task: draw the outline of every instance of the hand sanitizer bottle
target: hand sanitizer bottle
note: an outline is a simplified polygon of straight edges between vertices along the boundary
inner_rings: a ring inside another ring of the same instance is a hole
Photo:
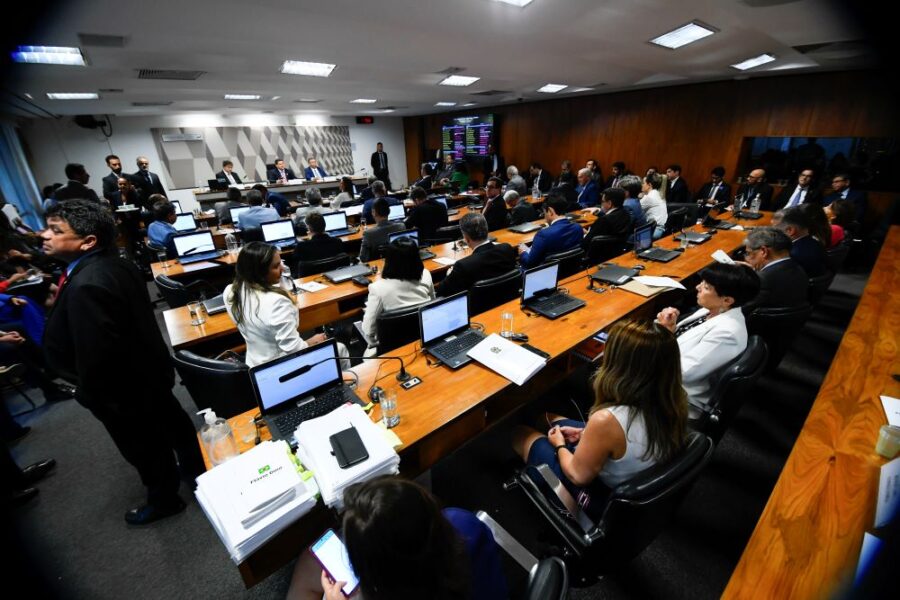
[[[205,423],[201,429],[200,436],[211,463],[215,466],[221,464],[231,458],[238,456],[239,452],[230,426],[226,420],[216,416],[215,412],[208,408],[196,413],[204,415]]]

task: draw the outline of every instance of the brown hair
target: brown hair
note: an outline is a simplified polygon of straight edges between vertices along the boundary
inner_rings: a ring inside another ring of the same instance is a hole
[[[232,286],[231,308],[235,322],[239,325],[243,324],[246,316],[245,311],[255,314],[256,310],[243,304],[248,299],[250,291],[277,293],[291,299],[290,295],[280,287],[269,284],[267,278],[268,272],[276,251],[276,247],[262,242],[254,242],[247,243],[240,251],[235,267],[235,276]]]

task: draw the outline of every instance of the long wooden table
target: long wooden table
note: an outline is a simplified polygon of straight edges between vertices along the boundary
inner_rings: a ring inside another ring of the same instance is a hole
[[[893,226],[888,235],[853,318],[844,336],[811,410],[756,527],[725,590],[724,598],[826,598],[835,595],[845,583],[852,581],[864,532],[873,527],[880,467],[887,461],[873,452],[880,428],[886,421],[879,395],[900,396],[900,383],[891,377],[900,371],[900,293],[900,226]]]

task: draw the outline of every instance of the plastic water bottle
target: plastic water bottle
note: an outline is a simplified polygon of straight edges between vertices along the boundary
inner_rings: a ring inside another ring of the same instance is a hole
[[[539,187],[537,178],[536,178],[533,186],[532,193],[532,197],[538,199],[536,198],[541,198],[541,191]]]
[[[205,422],[199,433],[211,463],[215,466],[223,463],[239,454],[231,427],[226,420],[216,416],[215,412],[208,408],[196,413],[204,416]]]
[[[750,211],[754,213],[758,213],[760,209],[761,203],[761,194],[757,193],[751,204]]]
[[[228,233],[225,237],[225,242],[226,248],[229,254],[233,256],[237,254],[239,250],[239,246],[237,241],[233,233]]]

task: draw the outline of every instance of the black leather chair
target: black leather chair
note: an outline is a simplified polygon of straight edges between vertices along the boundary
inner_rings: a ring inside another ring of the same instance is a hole
[[[596,265],[600,263],[608,261],[622,254],[628,250],[630,245],[625,237],[606,235],[598,235],[591,239],[585,260],[585,264],[588,266]]]
[[[758,379],[766,369],[768,357],[766,344],[761,336],[751,335],[744,353],[721,372],[713,388],[709,404],[703,407],[700,417],[690,420],[690,426],[695,430],[706,434],[717,444],[743,404],[749,397]]]
[[[576,586],[590,585],[604,573],[613,571],[639,554],[671,520],[679,504],[710,459],[714,448],[713,440],[698,432],[690,432],[684,449],[668,462],[653,466],[611,490],[604,504],[594,512],[602,516],[595,522],[580,510],[578,506],[566,502],[555,492],[563,486],[547,465],[527,466],[505,485],[506,489],[520,488],[554,530],[563,543],[563,556]]]
[[[838,273],[846,260],[850,252],[852,242],[845,239],[834,247],[826,250],[826,267],[830,273]]]
[[[446,243],[462,239],[462,234],[459,224],[455,225],[450,225],[438,228],[430,240],[431,244]]]
[[[669,212],[665,227],[665,233],[666,235],[679,232],[683,229],[687,221],[688,210],[687,207],[682,207]],[[692,225],[696,220],[696,219],[690,223]]]
[[[562,279],[570,276],[582,270],[585,253],[580,247],[576,247],[569,250],[548,255],[543,262],[546,263],[552,261],[559,261],[560,263],[558,274],[558,279]]]
[[[515,298],[519,295],[522,279],[522,275],[520,269],[514,269],[506,273],[492,278],[477,281],[472,286],[469,292],[468,310],[470,315],[476,315],[491,309]]]
[[[200,298],[201,294],[206,294],[210,297],[215,296],[219,294],[218,290],[208,282],[204,280],[196,280],[187,284],[182,283],[171,278],[165,275],[158,275],[155,280],[159,292],[170,308],[175,308],[184,306],[189,302],[194,301]]]
[[[818,303],[826,293],[832,282],[835,276],[833,272],[827,271],[822,275],[808,279],[809,281],[808,294],[809,302],[814,305]]]
[[[229,418],[257,407],[252,388],[247,365],[243,363],[206,358],[184,350],[177,350],[174,355],[174,360],[177,371],[198,409],[211,408],[218,417]]]
[[[349,255],[342,253],[329,258],[310,261],[296,261],[293,265],[292,272],[292,276],[296,278],[320,274],[332,270],[351,265],[351,259]]]
[[[699,213],[700,206],[696,203],[693,202],[689,203],[667,203],[667,212],[671,218],[672,213],[681,209],[685,209],[686,218],[686,222],[690,224],[696,223]]]
[[[811,305],[805,304],[798,307],[756,308],[746,319],[748,332],[751,336],[759,336],[765,341],[768,351],[767,366],[766,371],[771,372],[777,367],[810,316],[813,309]]]
[[[243,243],[255,242],[263,242],[264,240],[261,228],[252,228],[248,229],[240,229],[240,236]]]
[[[418,306],[412,306],[383,312],[376,319],[376,330],[378,338],[378,353],[383,354],[409,343],[419,338],[420,333],[419,329]]]

